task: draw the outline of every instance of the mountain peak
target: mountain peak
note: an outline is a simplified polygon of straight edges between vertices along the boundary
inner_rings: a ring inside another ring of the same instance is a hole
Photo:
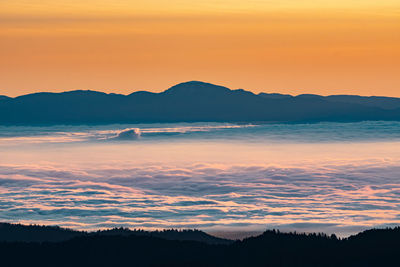
[[[231,91],[229,88],[208,83],[199,81],[190,81],[188,82],[180,83],[171,87],[165,91],[163,92],[166,94],[177,94],[175,93],[182,94],[197,94],[201,93],[202,94],[206,93],[208,94],[213,93],[211,94],[220,93],[226,93]]]

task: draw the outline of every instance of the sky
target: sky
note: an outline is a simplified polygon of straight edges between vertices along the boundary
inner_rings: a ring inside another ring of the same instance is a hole
[[[88,89],[127,94],[137,90],[162,91],[177,83],[192,80],[199,80],[227,86],[234,89],[242,88],[256,92],[275,92],[295,94],[312,93],[325,95],[336,94],[346,94],[400,96],[400,2],[396,0],[253,0],[249,1],[229,0],[212,1],[154,0],[141,1],[132,0],[0,0],[0,95],[14,96],[41,91],[56,92],[79,89]]]

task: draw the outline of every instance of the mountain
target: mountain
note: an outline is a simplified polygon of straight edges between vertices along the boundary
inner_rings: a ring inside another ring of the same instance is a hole
[[[80,235],[70,239],[58,242],[44,242],[0,241],[0,254],[2,266],[114,266],[283,266],[378,266],[398,266],[398,256],[400,241],[400,227],[394,228],[368,230],[348,238],[339,239],[334,235],[329,236],[324,234],[283,233],[273,230],[269,230],[258,236],[223,244],[213,244],[190,240],[167,239],[149,235],[126,234],[124,229],[115,229],[105,234],[98,234]],[[36,226],[25,226],[25,229],[18,226],[10,236],[15,235],[23,236],[17,231],[37,231]],[[71,231],[66,228],[62,231]],[[11,230],[14,225],[9,225]]]
[[[129,95],[113,94],[108,94],[100,92],[80,90],[60,93],[37,93],[11,98],[0,98],[0,125],[38,125],[61,124],[94,124],[127,123],[178,122],[196,122],[201,121],[218,122],[299,122],[339,121],[344,122],[370,120],[400,120],[400,98],[348,96],[343,95],[333,96],[303,95],[295,96],[263,93],[257,94],[241,89],[233,90],[225,87],[197,81],[192,81],[176,85],[160,93],[154,93],[143,91],[135,92]]]

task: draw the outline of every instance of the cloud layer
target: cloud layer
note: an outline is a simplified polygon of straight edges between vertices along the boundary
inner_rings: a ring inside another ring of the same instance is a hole
[[[358,123],[328,123],[295,125],[276,124],[256,125],[239,125],[210,123],[184,124],[26,127],[0,127],[0,221],[62,225],[79,229],[92,229],[122,226],[150,229],[169,228],[198,228],[212,232],[231,233],[261,231],[266,228],[278,228],[284,230],[335,232],[342,235],[353,233],[366,228],[400,224],[400,124],[392,122],[362,122]],[[129,136],[136,140],[118,141],[112,140],[122,132],[125,128]]]
[[[105,227],[122,226],[151,229],[160,228],[199,228],[212,231],[241,229],[258,230],[269,228],[295,229],[304,231],[321,230],[345,233],[374,226],[400,224],[400,163],[391,161],[376,161],[370,162],[361,161],[357,162],[332,162],[317,166],[309,165],[295,166],[196,164],[186,166],[158,165],[133,166],[126,168],[103,166],[88,168],[23,165],[0,165],[0,221],[55,224],[82,229],[92,229]]]

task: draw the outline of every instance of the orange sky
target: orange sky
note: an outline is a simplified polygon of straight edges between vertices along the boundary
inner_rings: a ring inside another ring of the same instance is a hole
[[[136,0],[0,0],[0,94],[13,96],[40,91],[61,91],[79,89],[90,89],[108,92],[128,93],[138,90],[161,91],[174,84],[190,80],[200,80],[223,85],[233,88],[243,88],[258,92],[337,94],[350,94],[400,96],[400,2],[396,0],[313,0],[254,0],[250,1],[230,0],[209,1],[155,0],[140,1]]]

